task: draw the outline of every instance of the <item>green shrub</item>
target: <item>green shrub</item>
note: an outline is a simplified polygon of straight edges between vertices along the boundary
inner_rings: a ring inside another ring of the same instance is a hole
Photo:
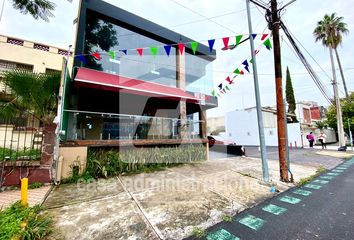
[[[29,161],[30,160],[35,160],[40,158],[41,154],[40,149],[30,149],[16,150],[12,150],[8,148],[0,148],[0,161],[3,161],[5,157],[10,157],[10,160],[16,160],[21,158],[22,157],[27,157]]]
[[[39,188],[43,186],[44,186],[44,184],[39,182],[36,182],[31,184],[27,187],[30,189],[34,189]]]
[[[25,207],[21,206],[20,202],[17,202],[12,205],[4,210],[0,210],[0,240],[7,240],[11,239],[28,240],[40,239],[48,235],[52,232],[53,227],[53,223],[49,216],[43,213],[41,207],[37,205],[33,207]]]

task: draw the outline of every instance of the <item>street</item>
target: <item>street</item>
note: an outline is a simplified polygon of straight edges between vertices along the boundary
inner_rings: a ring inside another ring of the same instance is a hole
[[[354,239],[354,206],[353,202],[354,198],[354,188],[352,187],[354,182],[354,159],[347,161],[333,169],[323,174],[302,187],[291,189],[264,202],[255,207],[245,211],[235,217],[229,222],[224,221],[208,229],[205,239],[211,240],[238,239],[328,239],[344,239],[349,240]]]

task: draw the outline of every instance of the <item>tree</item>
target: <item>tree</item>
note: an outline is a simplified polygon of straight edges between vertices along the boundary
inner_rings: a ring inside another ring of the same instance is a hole
[[[20,10],[20,12],[24,14],[28,14],[32,15],[35,19],[41,19],[48,22],[50,17],[54,17],[54,14],[51,12],[54,11],[56,6],[53,2],[46,0],[10,0],[10,1],[15,9]]]
[[[346,96],[349,100],[349,96],[344,76],[337,48],[342,42],[342,34],[347,34],[350,32],[347,28],[347,24],[343,22],[343,17],[337,17],[335,12],[330,15],[326,14],[322,20],[318,22],[316,27],[313,33],[315,37],[316,41],[322,41],[322,44],[327,47],[334,50],[335,52],[340,71]]]
[[[352,130],[354,129],[354,93],[349,94],[349,99],[341,99],[341,103],[343,115],[344,128],[348,133],[348,119],[351,126]],[[337,130],[337,120],[336,107],[332,104],[328,109],[327,113],[326,114],[327,121],[329,126]]]
[[[286,100],[288,104],[288,113],[293,114],[295,114],[295,117],[292,117],[293,121],[294,122],[298,122],[296,118],[295,109],[296,111],[296,103],[293,89],[292,84],[291,78],[288,66],[286,72]]]
[[[27,112],[37,118],[43,127],[43,135],[41,163],[45,165],[51,165],[53,161],[53,153],[56,136],[55,132],[56,128],[56,124],[53,121],[56,115],[58,95],[60,82],[60,74],[46,74],[34,73],[24,70],[15,70],[4,73],[3,81],[11,90],[10,102],[0,102],[0,116],[4,118],[11,118]]]

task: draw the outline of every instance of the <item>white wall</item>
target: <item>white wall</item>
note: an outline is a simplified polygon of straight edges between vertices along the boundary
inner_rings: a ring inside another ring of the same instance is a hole
[[[258,146],[260,145],[259,141],[258,124],[256,109],[249,110],[242,110],[230,112],[226,114],[225,124],[227,140],[236,142],[237,144],[242,145]],[[265,141],[267,146],[278,146],[278,141],[276,123],[276,115],[272,113],[267,112],[263,112]],[[299,122],[294,124],[288,124],[288,133],[289,145],[291,141],[294,147],[296,141],[298,147],[301,147],[301,135],[300,126]]]

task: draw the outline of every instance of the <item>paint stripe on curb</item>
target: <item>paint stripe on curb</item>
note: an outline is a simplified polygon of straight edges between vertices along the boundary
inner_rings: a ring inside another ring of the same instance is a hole
[[[277,206],[277,205],[270,204],[262,208],[262,210],[273,214],[275,215],[279,215],[287,211],[287,209],[282,207]]]
[[[239,220],[239,224],[240,223],[252,229],[257,231],[263,226],[266,221],[260,218],[258,218],[252,215],[248,215],[243,218]]]
[[[323,180],[316,179],[318,180],[314,180],[313,183],[327,184],[329,181]]]
[[[304,187],[318,190],[319,188],[320,190],[321,186],[312,184],[308,184],[304,185]]]
[[[206,238],[208,239],[206,240],[239,240],[241,239],[237,237],[226,230],[224,229],[219,229],[219,230],[209,233]]]
[[[300,189],[298,189],[296,190],[292,193],[304,196],[308,196],[313,192]]]
[[[339,174],[340,173],[330,172],[326,174],[329,174],[327,175],[338,176]]]
[[[300,200],[302,199],[292,197],[285,195],[287,196],[282,197],[279,199],[280,201],[292,204],[296,204],[302,201]]]
[[[320,178],[325,179],[326,179],[330,180],[334,178],[336,176],[330,176],[326,175],[324,176],[320,176]]]
[[[330,172],[334,172],[341,173],[345,171],[343,170],[337,170],[335,169]]]

